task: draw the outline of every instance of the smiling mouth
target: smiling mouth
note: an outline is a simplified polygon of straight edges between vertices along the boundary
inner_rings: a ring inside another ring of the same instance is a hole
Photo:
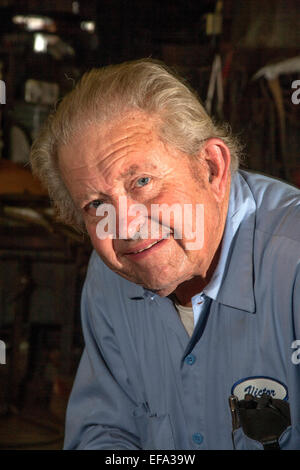
[[[156,241],[150,244],[144,248],[141,249],[137,251],[130,252],[129,254],[135,254],[140,253],[147,250],[161,241],[163,240],[159,240],[157,241]]]
[[[166,240],[166,238],[162,238],[162,239],[152,242],[140,248],[140,249],[125,253],[126,256],[137,257],[147,253],[155,249],[156,246],[159,245]]]

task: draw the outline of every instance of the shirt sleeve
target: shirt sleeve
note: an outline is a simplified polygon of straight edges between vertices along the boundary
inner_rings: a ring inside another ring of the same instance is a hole
[[[140,441],[137,435],[136,425],[133,415],[133,411],[137,406],[134,400],[129,380],[127,376],[121,355],[113,333],[113,329],[107,320],[105,315],[101,316],[101,312],[97,301],[96,282],[90,277],[90,281],[87,277],[82,296],[82,323],[85,346],[74,383],[67,408],[66,419],[64,449],[93,450],[123,450],[127,449],[134,450],[140,449]],[[99,317],[101,317],[101,334],[99,330]],[[97,329],[94,324],[95,314],[97,318]]]

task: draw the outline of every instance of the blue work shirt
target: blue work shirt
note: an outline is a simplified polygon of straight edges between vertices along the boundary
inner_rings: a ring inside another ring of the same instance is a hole
[[[232,423],[228,400],[230,394],[251,391],[259,395],[263,390],[274,397],[286,399],[290,405],[291,425],[283,433],[279,441],[282,449],[300,449],[300,192],[296,188],[265,176],[239,170],[232,179],[229,207],[225,230],[231,231],[230,242],[221,252],[219,270],[221,281],[215,290],[213,282],[205,294],[205,307],[201,312],[192,336],[189,337],[170,298],[163,298],[115,274],[104,264],[96,253],[92,254],[82,296],[82,322],[85,346],[68,405],[64,449],[194,449],[233,449],[233,439],[236,449],[262,449],[262,445],[244,434],[240,427],[231,438]]]

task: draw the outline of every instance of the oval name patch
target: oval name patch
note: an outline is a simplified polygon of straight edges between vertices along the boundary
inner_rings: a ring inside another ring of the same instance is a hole
[[[266,394],[273,398],[277,399],[288,400],[288,391],[286,386],[281,382],[273,378],[262,376],[255,376],[253,377],[248,377],[240,380],[233,385],[231,391],[232,395],[234,395],[240,400],[244,399],[245,394],[250,394],[258,398],[262,396],[262,394]]]

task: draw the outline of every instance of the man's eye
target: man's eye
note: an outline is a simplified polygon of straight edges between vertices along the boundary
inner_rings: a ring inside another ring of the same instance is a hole
[[[142,187],[146,185],[150,182],[151,178],[149,177],[142,177],[137,180],[136,184],[138,187]]]
[[[99,200],[96,200],[92,201],[85,206],[84,209],[88,214],[92,215],[96,215],[97,208],[102,204],[103,204],[103,201]]]

